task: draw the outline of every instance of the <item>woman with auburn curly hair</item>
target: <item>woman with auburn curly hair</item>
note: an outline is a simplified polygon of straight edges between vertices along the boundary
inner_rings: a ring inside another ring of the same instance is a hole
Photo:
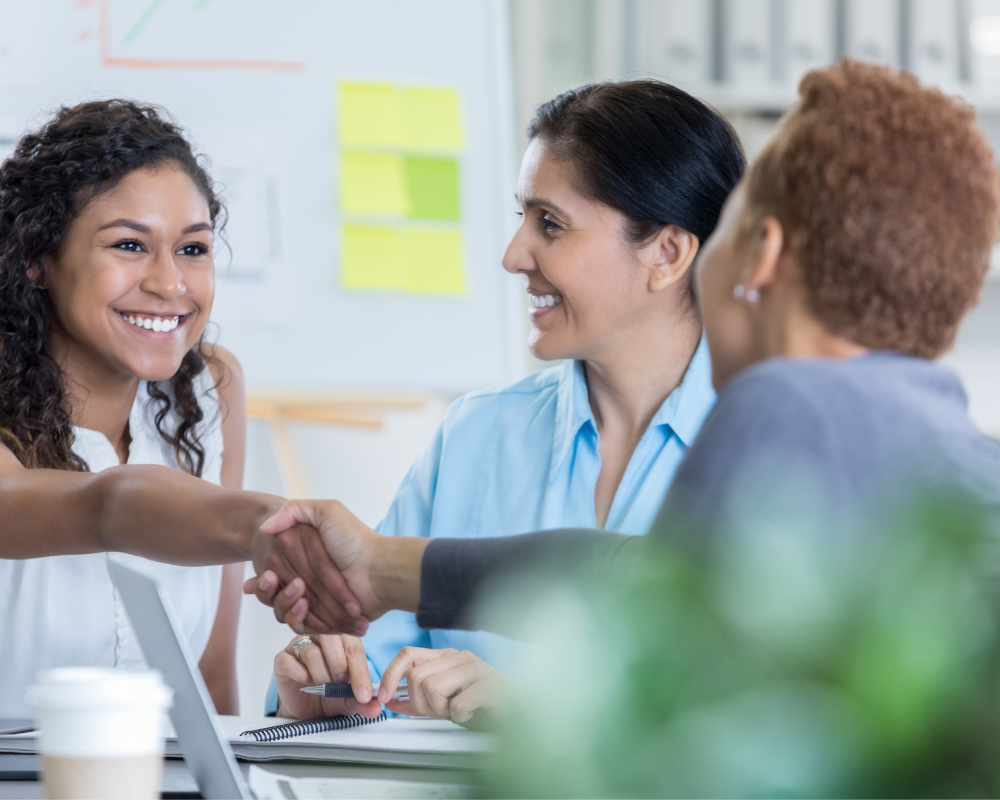
[[[390,609],[414,610],[422,628],[461,628],[490,623],[526,608],[516,591],[489,595],[496,605],[487,620],[470,617],[473,599],[486,584],[527,569],[578,570],[594,581],[607,580],[607,565],[644,553],[644,543],[682,539],[695,545],[708,535],[755,536],[761,524],[786,524],[805,535],[841,536],[853,546],[922,499],[942,493],[982,509],[1000,530],[1000,444],[983,436],[968,419],[965,396],[959,377],[931,361],[951,345],[961,320],[978,299],[1000,223],[1000,178],[993,154],[969,106],[887,68],[847,61],[804,77],[801,98],[729,200],[697,266],[696,285],[719,397],[679,469],[648,537],[630,537],[592,530],[548,531],[501,538],[424,540],[377,536],[337,504],[293,501],[267,525],[272,532],[302,519],[315,524],[370,620]],[[420,712],[467,722],[477,709],[495,705],[504,683],[494,670],[469,653],[403,652],[383,673],[378,697],[387,701],[405,676],[411,705]],[[273,594],[274,577],[256,583],[257,595],[295,622],[297,597]]]
[[[202,339],[214,299],[213,242],[221,222],[222,205],[182,133],[153,107],[111,99],[62,109],[38,131],[23,136],[0,170],[0,610],[0,717],[29,717],[23,696],[39,670],[66,665],[135,666],[143,660],[107,566],[110,560],[126,563],[155,576],[171,599],[219,712],[236,713],[235,639],[243,560],[271,551],[257,534],[261,523],[280,506],[280,498],[241,492],[245,431],[242,377],[235,358]]]

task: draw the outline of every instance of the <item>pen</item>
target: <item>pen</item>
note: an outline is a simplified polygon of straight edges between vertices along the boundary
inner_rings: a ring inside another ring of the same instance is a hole
[[[342,683],[325,683],[320,685],[304,687],[299,690],[305,693],[330,698],[355,699],[354,693],[350,684]],[[408,700],[408,687],[405,683],[397,687],[392,700]],[[373,683],[373,698],[377,698],[379,690],[379,683]]]

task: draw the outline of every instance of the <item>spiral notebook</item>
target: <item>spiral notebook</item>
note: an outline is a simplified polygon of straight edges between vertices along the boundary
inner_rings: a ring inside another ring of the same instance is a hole
[[[271,742],[289,738],[330,731],[337,731],[385,721],[387,714],[383,710],[376,718],[367,718],[357,714],[328,717],[309,720],[301,720],[284,724],[245,731],[240,734],[240,738],[251,738],[258,742]]]
[[[412,766],[454,769],[472,769],[478,766],[480,758],[493,749],[493,736],[468,730],[448,721],[423,718],[368,719],[361,717],[338,717],[281,724],[273,717],[220,717],[218,719],[236,758],[244,761],[261,762],[286,759],[330,761],[397,766]],[[167,738],[167,753],[180,755],[176,739]]]

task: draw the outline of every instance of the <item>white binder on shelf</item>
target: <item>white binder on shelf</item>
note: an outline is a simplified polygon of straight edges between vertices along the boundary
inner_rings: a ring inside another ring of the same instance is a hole
[[[969,64],[975,97],[1000,102],[1000,0],[968,0],[968,30]]]
[[[857,59],[892,65],[899,68],[901,61],[900,44],[902,28],[900,0],[844,0],[844,34],[845,54]]]
[[[721,23],[722,70],[725,84],[743,91],[764,90],[771,85],[775,75],[773,44],[772,0],[723,0],[720,4],[722,18]]]
[[[703,90],[714,80],[714,13],[715,3],[711,0],[640,0],[635,20],[639,28],[636,32],[636,40],[640,45],[640,68],[687,89]]]
[[[959,0],[910,0],[908,26],[908,67],[922,82],[948,88],[956,87],[961,77],[960,64],[960,4]]]
[[[782,82],[797,85],[806,72],[828,66],[835,61],[837,56],[836,27],[837,22],[835,0],[772,0],[777,4],[775,10],[775,49],[778,55],[777,70]]]

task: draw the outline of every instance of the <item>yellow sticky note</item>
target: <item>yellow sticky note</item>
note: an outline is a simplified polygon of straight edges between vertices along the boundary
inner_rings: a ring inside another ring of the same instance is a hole
[[[407,194],[402,158],[396,154],[344,151],[341,160],[341,205],[343,213],[354,214],[372,214],[403,215],[407,213]]]
[[[402,92],[402,118],[403,142],[405,147],[416,149],[458,149],[463,147],[463,140],[457,91],[445,89],[423,89],[411,88]]]
[[[402,140],[402,119],[399,94],[392,84],[362,83],[346,83],[339,83],[339,101],[338,108],[340,140],[342,144],[385,145],[399,145]]]
[[[406,253],[397,231],[392,227],[346,224],[342,230],[341,265],[340,274],[342,286],[349,289],[386,290],[399,290],[405,287],[408,262]]]
[[[409,292],[420,294],[459,295],[465,292],[464,270],[462,264],[462,250],[461,233],[453,231],[410,230],[406,237],[407,267],[405,287]]]

